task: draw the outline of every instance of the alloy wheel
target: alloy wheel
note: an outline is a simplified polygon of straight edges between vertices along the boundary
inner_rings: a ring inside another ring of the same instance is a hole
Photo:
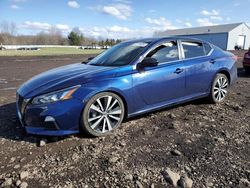
[[[114,96],[109,95],[105,95],[100,97],[93,101],[89,108],[88,113],[88,117],[87,121],[89,125],[90,128],[94,131],[100,134],[106,133],[111,131],[119,125],[123,117],[123,113],[124,113],[119,100]]]
[[[225,76],[222,76],[218,77],[218,78],[214,86],[213,91],[214,98],[215,98],[217,102],[219,102],[223,101],[227,94],[228,82],[227,78]]]

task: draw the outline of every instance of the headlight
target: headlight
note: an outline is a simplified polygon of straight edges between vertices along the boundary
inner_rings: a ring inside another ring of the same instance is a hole
[[[41,95],[34,98],[31,103],[34,104],[43,104],[50,103],[62,100],[66,100],[71,98],[73,93],[81,86],[76,86],[74,87],[73,87],[58,91],[49,93],[47,94]]]

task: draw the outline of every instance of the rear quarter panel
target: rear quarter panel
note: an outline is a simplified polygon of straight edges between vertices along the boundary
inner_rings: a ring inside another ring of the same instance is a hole
[[[219,48],[214,46],[214,51],[211,56],[212,58],[216,60],[214,68],[215,69],[214,74],[214,79],[216,75],[217,74],[221,72],[228,72],[230,77],[230,85],[232,85],[236,82],[237,78],[237,69],[236,60],[232,57],[235,55],[230,52],[224,51],[220,49]],[[211,84],[213,81],[212,79]]]

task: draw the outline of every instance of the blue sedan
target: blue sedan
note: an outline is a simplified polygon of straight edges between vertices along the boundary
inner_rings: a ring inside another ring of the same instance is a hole
[[[123,119],[169,106],[200,98],[207,98],[213,103],[219,103],[223,102],[228,92],[228,88],[236,81],[237,77],[236,56],[217,47],[209,43],[195,39],[174,37],[163,38],[143,39],[123,42],[109,49],[87,63],[80,63],[68,65],[47,71],[34,77],[22,85],[17,92],[17,110],[19,118],[26,131],[31,134],[48,135],[60,135],[73,134],[82,131],[93,136],[103,136],[108,134],[117,128],[122,123]]]

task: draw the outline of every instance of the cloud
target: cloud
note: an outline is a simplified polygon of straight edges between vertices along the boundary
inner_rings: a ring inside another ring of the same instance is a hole
[[[179,19],[176,19],[175,21],[180,24],[184,22],[183,21]]]
[[[103,39],[108,38],[113,38],[117,39],[117,38],[121,39],[138,38],[152,37],[154,33],[159,28],[150,27],[146,27],[135,29],[133,29],[126,27],[115,25],[108,27],[95,27],[91,28],[81,27],[80,30],[83,34],[84,36],[91,37],[98,39],[103,38]]]
[[[198,18],[196,21],[198,22],[199,26],[207,26],[218,25],[217,23],[222,21],[225,19],[221,16],[220,15],[220,11],[218,10],[213,9],[210,11],[209,11],[205,9],[200,12],[201,15],[205,16],[205,18]]]
[[[136,38],[148,37],[152,36],[154,31],[155,31],[155,28],[150,27],[146,27],[138,29],[132,29],[124,26],[114,25],[110,25],[112,26],[98,27],[97,26],[91,27],[80,27],[79,29],[82,33],[84,36],[98,39],[101,38],[105,39],[106,38],[117,38],[121,39]],[[69,35],[68,34],[73,28],[69,26],[66,24],[55,24],[55,25],[45,22],[35,22],[27,21],[17,26],[19,29],[23,29],[31,31],[34,34],[41,32],[41,31],[46,33],[47,32],[54,31],[52,30],[57,29],[60,31],[65,35]]]
[[[223,17],[219,16],[210,16],[210,19],[213,20],[222,21],[223,19]]]
[[[124,4],[131,4],[132,2],[128,0],[114,0],[112,1]]]
[[[209,26],[218,25],[214,23],[209,20],[211,19],[205,18],[198,18],[196,21],[198,22],[199,26]]]
[[[219,11],[214,9],[210,11],[204,10],[201,11],[201,14],[205,16],[218,16],[219,15]]]
[[[68,25],[64,24],[56,24],[56,26],[55,24],[56,28],[63,32],[69,32],[71,29]]]
[[[155,9],[151,9],[147,12],[151,13],[155,13],[157,11]]]
[[[157,19],[147,18],[145,20],[146,22],[157,27],[158,27],[159,30],[162,30],[160,29],[164,30],[173,29],[177,29],[177,27],[173,26],[171,22],[164,17],[161,17]]]
[[[109,31],[114,32],[128,32],[132,31],[128,28],[126,27],[116,26],[116,25],[111,27],[107,30]]]
[[[18,5],[14,4],[10,6],[12,10],[13,9],[20,9],[20,7]]]
[[[186,20],[177,19],[174,21],[180,25],[182,25],[184,27],[192,27],[192,25],[189,18],[184,19]]]
[[[39,31],[47,32],[51,30],[53,28],[55,28],[62,32],[69,32],[71,30],[69,26],[64,24],[58,24],[54,25],[44,22],[33,22],[27,21],[22,24],[18,26],[20,27],[18,28],[25,29],[33,31],[36,31],[41,32]]]
[[[132,30],[126,27],[125,27],[114,25],[115,26],[107,27],[102,27],[84,28],[80,28],[80,30],[84,35],[84,36],[96,38],[131,38],[131,37],[135,31],[136,30]]]
[[[38,30],[49,30],[51,27],[51,25],[47,23],[43,22],[45,23],[39,22],[33,22],[27,21],[23,23],[23,25],[22,23],[20,27],[25,29]]]
[[[11,0],[12,2],[17,3],[22,3],[28,1],[26,0]]]
[[[79,27],[80,32],[85,36],[97,39],[104,39],[108,38],[121,39],[142,38],[148,37],[152,37],[155,32],[159,31],[163,31],[166,29],[154,24],[153,25],[141,27],[142,28],[137,28],[135,29],[124,26],[118,25],[114,25],[102,27],[98,26],[90,27]],[[57,31],[53,29],[59,29],[57,30],[61,31],[66,37],[69,33],[73,28],[74,27],[71,27],[66,24],[53,24],[55,25],[45,22],[35,22],[27,21],[17,26],[19,27],[17,28],[27,30],[34,34],[41,32],[41,31],[47,33],[53,31]]]
[[[186,22],[185,25],[187,27],[192,27],[192,24],[190,22]]]
[[[116,25],[111,25],[113,26],[97,27],[98,26],[90,27],[80,27],[79,29],[82,33],[84,36],[98,39],[101,38],[118,38],[120,39],[148,37],[153,35],[153,30],[150,26],[150,28],[135,29],[131,29],[127,27]],[[35,22],[27,21],[18,26],[19,29],[24,29],[29,30],[33,33],[45,32],[49,32],[55,28],[62,32],[64,35],[68,35],[68,34],[72,29],[73,28],[65,24],[57,24],[53,25],[46,22]]]
[[[240,3],[236,2],[232,5],[236,7],[240,6]]]
[[[108,25],[101,27],[102,26],[84,27],[79,26],[79,30],[84,36],[93,38],[98,39],[112,38],[117,39],[124,39],[139,38],[152,37],[155,32],[160,32],[169,29],[176,29],[177,27],[172,24],[169,20],[164,17],[157,18],[146,18],[145,21],[148,25],[135,28],[128,27],[121,25]],[[41,32],[47,32],[58,31],[54,29],[61,31],[66,37],[73,28],[68,25],[63,23],[53,24],[45,22],[33,21],[27,21],[17,26],[18,28],[24,30],[29,31],[34,34]],[[192,25],[189,20],[182,21],[182,25],[187,27],[191,27]]]
[[[68,1],[68,6],[71,8],[76,8],[74,9],[80,8],[80,5],[75,1]]]
[[[126,4],[119,3],[117,4],[108,5],[104,6],[100,6],[92,8],[89,9],[95,10],[104,14],[110,15],[118,19],[123,20],[127,20],[129,16],[130,17],[132,13],[132,9],[130,5]]]

